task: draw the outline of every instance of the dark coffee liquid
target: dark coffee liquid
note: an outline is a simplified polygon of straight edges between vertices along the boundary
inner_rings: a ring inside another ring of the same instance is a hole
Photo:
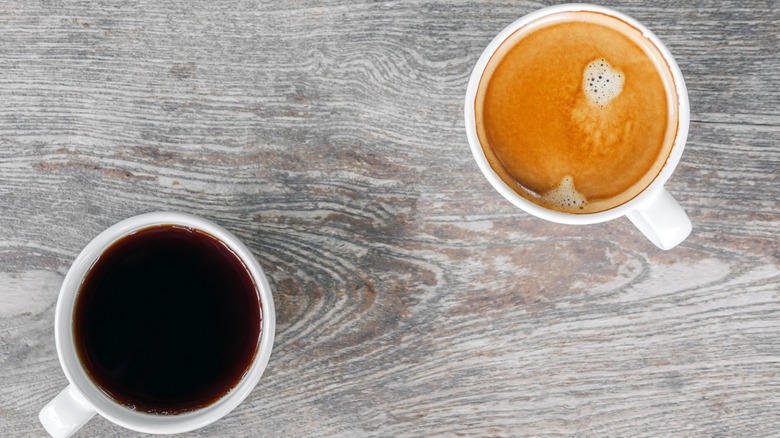
[[[254,281],[244,264],[227,246],[209,234],[180,226],[164,225],[143,229],[117,241],[103,253],[89,271],[76,298],[73,328],[77,353],[88,374],[95,384],[116,401],[135,410],[158,414],[176,414],[201,408],[218,400],[237,384],[251,365],[259,343],[261,320],[261,306]]]

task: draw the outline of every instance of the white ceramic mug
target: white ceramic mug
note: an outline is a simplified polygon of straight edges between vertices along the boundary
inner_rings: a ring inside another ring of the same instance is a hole
[[[465,99],[465,121],[468,140],[473,154],[480,169],[490,183],[499,193],[516,206],[537,217],[558,223],[582,225],[602,222],[625,216],[653,243],[663,250],[671,249],[680,243],[691,233],[692,225],[687,215],[664,186],[679,162],[687,137],[690,114],[687,91],[681,71],[669,51],[653,33],[633,18],[609,8],[585,4],[564,4],[540,9],[517,20],[498,34],[482,53],[471,75]],[[475,104],[478,86],[490,58],[504,41],[515,32],[532,23],[539,24],[541,20],[549,19],[556,14],[580,11],[587,11],[605,14],[616,18],[639,30],[661,54],[672,77],[674,91],[677,96],[678,128],[674,143],[665,165],[651,184],[630,201],[605,211],[586,214],[571,214],[545,208],[522,197],[509,187],[491,168],[478,138],[475,115]]]
[[[140,432],[159,434],[181,433],[205,426],[228,414],[246,398],[258,382],[269,360],[273,344],[275,328],[275,311],[270,287],[261,267],[248,248],[233,235],[216,224],[201,218],[181,213],[158,212],[139,215],[120,222],[107,229],[90,242],[78,256],[66,276],[60,291],[55,313],[55,338],[60,364],[70,384],[42,409],[39,418],[46,430],[54,437],[66,437],[71,435],[97,413],[116,424]],[[223,397],[212,404],[198,410],[177,415],[156,415],[132,410],[116,402],[100,390],[88,376],[78,358],[74,345],[73,328],[73,315],[75,300],[83,279],[95,261],[113,242],[136,231],[152,226],[165,224],[184,226],[203,231],[225,243],[242,261],[254,280],[261,305],[262,326],[258,348],[250,368],[238,383]]]

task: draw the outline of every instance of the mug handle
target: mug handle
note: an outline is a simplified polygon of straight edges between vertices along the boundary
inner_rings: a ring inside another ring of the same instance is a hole
[[[83,395],[77,391],[75,387],[71,384],[63,390],[40,411],[39,415],[39,419],[46,430],[52,437],[59,438],[65,438],[70,436],[85,424],[95,415],[96,411]]]
[[[661,249],[668,250],[678,245],[690,234],[692,227],[690,219],[671,194],[662,186],[649,200],[626,214],[629,220],[654,244]]]

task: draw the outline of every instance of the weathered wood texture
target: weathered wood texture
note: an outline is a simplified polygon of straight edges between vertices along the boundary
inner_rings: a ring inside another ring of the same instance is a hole
[[[509,22],[549,2],[183,1],[70,1],[0,0],[0,437],[42,436],[36,413],[67,383],[57,361],[53,335],[54,306],[62,278],[81,248],[104,228],[130,215],[157,210],[185,211],[214,220],[240,236],[253,251],[270,276],[278,311],[277,343],[265,376],[247,401],[223,420],[187,436],[519,436],[780,436],[780,90],[780,8],[777,1],[609,2],[645,23],[667,43],[687,78],[693,117],[684,159],[668,185],[693,220],[694,234],[676,250],[659,252],[625,220],[583,227],[560,226],[534,219],[511,206],[486,183],[470,155],[462,122],[463,98],[469,73],[485,45]],[[77,436],[137,436],[96,417]]]

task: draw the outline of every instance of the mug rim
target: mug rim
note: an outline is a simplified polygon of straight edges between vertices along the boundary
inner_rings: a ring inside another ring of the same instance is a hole
[[[69,269],[59,293],[55,313],[55,340],[59,362],[68,380],[89,402],[94,410],[108,420],[123,427],[139,432],[154,434],[182,433],[203,427],[225,416],[239,405],[251,392],[259,381],[270,358],[275,332],[275,310],[270,286],[261,267],[249,249],[235,236],[220,226],[210,221],[190,214],[173,212],[153,212],[130,217],[111,226],[92,239],[78,255]],[[210,405],[191,411],[174,415],[157,415],[133,410],[115,401],[107,395],[89,378],[76,354],[72,326],[76,296],[83,280],[96,259],[113,243],[134,232],[159,225],[179,225],[203,231],[224,243],[237,255],[251,275],[255,283],[261,308],[261,331],[257,350],[249,368],[239,381],[222,397]]]
[[[464,112],[467,137],[472,154],[479,168],[492,187],[515,206],[534,216],[557,223],[577,225],[591,224],[608,221],[622,216],[644,204],[651,201],[668,180],[680,161],[687,139],[690,120],[690,110],[687,90],[681,70],[669,50],[656,35],[637,20],[623,13],[607,7],[581,3],[568,3],[541,8],[521,17],[507,26],[497,34],[484,50],[476,63],[469,80],[465,99]],[[490,59],[504,41],[521,28],[539,19],[552,15],[567,12],[590,12],[601,13],[622,21],[636,29],[655,46],[668,66],[677,96],[678,125],[671,149],[665,163],[652,182],[633,198],[621,204],[606,210],[592,213],[566,213],[541,206],[519,195],[502,180],[489,164],[477,134],[476,125],[475,105],[479,84]]]

